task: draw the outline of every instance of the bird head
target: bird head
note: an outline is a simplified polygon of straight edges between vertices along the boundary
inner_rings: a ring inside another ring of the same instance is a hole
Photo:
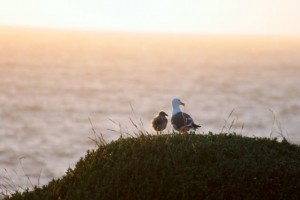
[[[159,116],[168,116],[164,111],[160,111],[159,114]]]
[[[175,97],[172,101],[172,105],[173,107],[177,107],[178,106],[179,108],[180,105],[184,106],[186,105],[182,102],[181,101],[180,99],[176,98]]]

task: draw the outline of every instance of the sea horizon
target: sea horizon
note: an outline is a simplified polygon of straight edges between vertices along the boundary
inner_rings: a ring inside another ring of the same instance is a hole
[[[94,137],[89,118],[98,132],[103,134],[105,140],[109,142],[120,137],[120,132],[128,132],[136,130],[130,119],[140,124],[145,131],[155,134],[151,129],[150,122],[159,111],[163,110],[171,116],[171,100],[176,97],[181,99],[186,105],[183,109],[193,117],[194,121],[202,126],[196,134],[204,134],[210,131],[217,133],[228,130],[248,137],[285,137],[292,143],[300,145],[299,125],[300,105],[300,40],[298,36],[236,36],[165,34],[83,31],[11,28],[0,27],[0,123],[1,129],[0,166],[1,174],[5,174],[5,169],[13,175],[15,171],[22,175],[20,160],[26,173],[35,180],[40,176],[40,183],[45,184],[53,178],[57,178],[64,174],[68,167],[73,167],[78,160],[89,149],[96,148],[94,143],[90,138]],[[165,132],[172,131],[170,122]],[[26,184],[16,178],[17,184]]]

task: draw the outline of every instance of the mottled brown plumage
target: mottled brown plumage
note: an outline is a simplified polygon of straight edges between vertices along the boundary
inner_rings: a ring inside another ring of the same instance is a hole
[[[169,116],[163,111],[161,111],[152,121],[152,127],[155,131],[159,132],[163,131],[166,127],[168,122],[168,120],[166,116]]]

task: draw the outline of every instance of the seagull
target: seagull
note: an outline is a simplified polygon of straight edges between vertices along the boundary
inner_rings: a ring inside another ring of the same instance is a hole
[[[191,129],[195,130],[201,126],[194,123],[194,122],[190,115],[187,114],[181,111],[180,106],[181,105],[185,106],[186,105],[179,100],[181,99],[175,98],[172,101],[172,109],[173,107],[171,121],[174,129],[180,132],[186,133]]]
[[[156,132],[157,130],[157,133],[162,131],[166,128],[168,121],[167,117],[165,116],[169,116],[163,111],[160,111],[156,117],[152,120],[152,127]]]

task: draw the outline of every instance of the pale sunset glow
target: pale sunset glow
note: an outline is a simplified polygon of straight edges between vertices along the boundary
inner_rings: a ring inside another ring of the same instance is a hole
[[[247,0],[243,1],[237,0],[189,0],[185,1],[181,0],[147,0],[143,1],[135,0],[124,1],[120,0],[79,0],[73,1],[51,0],[0,0],[0,26],[12,26],[52,28],[115,31],[136,32],[163,32],[213,34],[270,35],[300,35],[300,1],[296,0]]]
[[[74,199],[68,194],[81,195],[75,198],[98,199],[91,191],[74,188],[80,183],[85,184],[83,188],[98,189],[95,193],[109,199],[118,199],[107,195],[106,189],[122,197],[124,183],[131,179],[144,181],[143,167],[137,168],[130,164],[144,162],[150,166],[144,169],[154,174],[141,184],[132,183],[124,185],[139,187],[127,190],[137,194],[141,198],[140,192],[148,185],[154,186],[145,197],[155,199],[148,195],[159,187],[159,192],[171,191],[175,196],[190,198],[184,194],[177,195],[177,191],[201,191],[196,187],[202,187],[205,194],[216,191],[215,180],[220,189],[216,195],[230,199],[229,194],[236,195],[236,186],[253,186],[254,190],[240,189],[255,195],[259,186],[274,186],[273,195],[286,191],[299,196],[293,183],[286,184],[288,179],[282,179],[281,169],[290,177],[299,177],[299,155],[292,159],[300,151],[294,146],[286,146],[289,142],[300,146],[300,0],[0,0],[0,200],[17,191],[16,197],[30,186],[28,194],[40,199],[48,199],[37,195],[44,194],[55,194],[52,199]],[[167,148],[166,152],[179,152],[188,162],[182,162],[175,153],[161,156],[160,146]],[[220,150],[223,163],[202,160],[209,152],[214,160]],[[215,176],[207,176],[206,166],[210,169],[210,163],[217,172],[222,165],[223,171]],[[246,163],[240,172],[233,171],[239,158]],[[250,168],[263,157],[267,158],[258,169],[257,173]],[[199,158],[194,165],[173,168],[179,163],[188,163],[195,158]],[[229,180],[231,171],[239,180],[245,180],[245,185]],[[259,156],[253,151],[254,143],[269,145],[258,149]],[[158,169],[159,163],[163,160],[170,162],[164,170]],[[122,151],[127,138],[138,137],[129,141],[128,151]],[[263,139],[252,140],[252,137],[271,138],[270,145]],[[162,189],[162,179],[168,186],[177,185],[173,188]],[[249,147],[234,145],[242,142],[243,136]],[[176,182],[172,181],[160,177],[164,174],[168,177],[175,177]],[[151,156],[139,156],[141,148]],[[276,140],[289,149],[277,148]],[[104,146],[112,142],[117,151]],[[182,131],[184,143],[180,144],[178,138]],[[252,156],[242,156],[247,148]],[[201,183],[203,177],[207,177],[207,186]],[[274,148],[281,152],[279,157],[274,154]],[[101,169],[100,165],[109,170],[109,175]],[[262,197],[269,197],[262,187]],[[223,188],[229,188],[227,193],[219,193]],[[216,139],[221,132],[227,134],[220,136],[220,142]],[[119,165],[117,160],[122,160],[126,166]],[[193,141],[198,136],[206,140]],[[136,145],[131,142],[141,140],[141,144]],[[289,159],[296,165],[290,168]],[[101,165],[102,159],[110,163]],[[122,188],[122,192],[115,192],[116,188]],[[260,179],[258,172],[266,176]],[[158,177],[158,185],[152,181]],[[185,151],[185,145],[192,148]],[[270,147],[270,154],[264,147]],[[296,175],[292,174],[290,169],[294,169]],[[229,183],[224,187],[222,181]],[[184,152],[176,147],[180,145]],[[292,149],[299,151],[288,153]],[[115,156],[118,150],[121,156]],[[81,175],[81,169],[87,176]],[[223,141],[230,146],[223,146]],[[186,131],[192,131],[190,136]],[[124,158],[128,155],[128,162]]]

